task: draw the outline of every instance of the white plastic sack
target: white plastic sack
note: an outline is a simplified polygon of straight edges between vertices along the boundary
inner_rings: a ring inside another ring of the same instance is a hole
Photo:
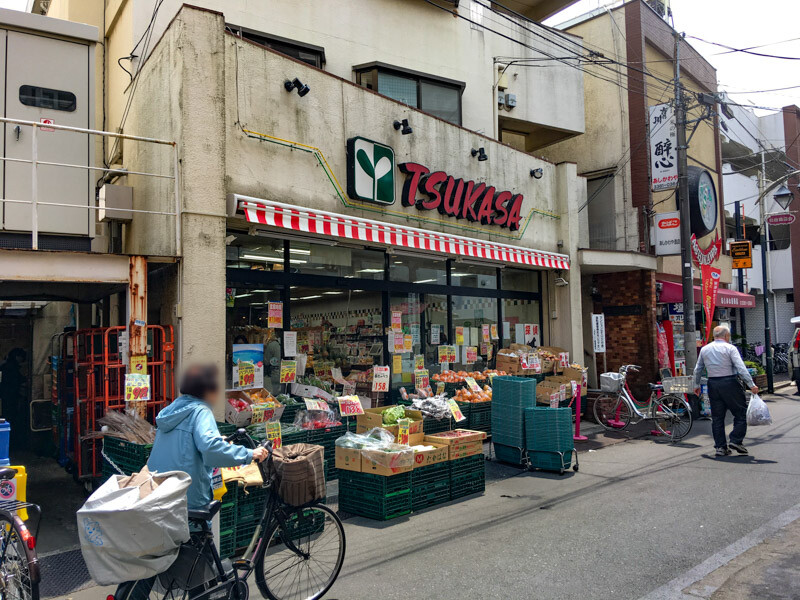
[[[615,393],[621,389],[623,379],[623,375],[617,372],[609,372],[600,374],[600,383],[602,392]]]
[[[758,394],[753,394],[750,400],[746,415],[747,424],[750,426],[756,426],[771,425],[772,421],[770,413],[766,403],[762,400]]]
[[[192,478],[185,472],[173,471],[157,474],[158,479],[166,478],[153,492],[141,499],[137,487],[119,488],[119,482],[123,476],[113,476],[92,494],[77,514],[78,531],[82,553],[90,574],[97,584],[110,585],[147,578],[166,571],[177,557],[180,544],[189,540],[187,497],[186,493]]]

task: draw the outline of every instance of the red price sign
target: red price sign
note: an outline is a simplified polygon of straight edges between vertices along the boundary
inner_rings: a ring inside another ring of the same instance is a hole
[[[448,402],[452,415],[455,421],[460,422],[466,418],[461,411],[457,403],[454,399],[449,399]]]
[[[364,414],[364,410],[358,396],[342,396],[338,398],[338,402],[341,416],[350,416]]]
[[[481,390],[480,386],[477,384],[476,380],[472,377],[467,377],[466,376],[465,381],[468,387],[474,392],[480,392]]]
[[[429,374],[428,370],[424,369],[415,370],[415,387],[418,389],[428,388],[430,384],[429,379]]]
[[[477,361],[478,349],[477,347],[470,347],[472,346],[466,348],[466,364],[472,364]]]
[[[329,407],[327,403],[323,400],[313,399],[304,398],[305,405],[307,410],[324,411],[328,411]]]
[[[251,362],[242,361],[238,363],[238,371],[239,387],[251,387],[254,385],[255,371],[255,365]]]
[[[267,439],[273,441],[273,448],[280,448],[282,445],[282,440],[281,423],[278,421],[266,423],[266,431]]]
[[[150,400],[150,375],[132,373],[125,375],[125,401],[136,400]]]
[[[387,366],[375,366],[373,369],[373,379],[372,392],[388,392],[390,383],[390,368]]]

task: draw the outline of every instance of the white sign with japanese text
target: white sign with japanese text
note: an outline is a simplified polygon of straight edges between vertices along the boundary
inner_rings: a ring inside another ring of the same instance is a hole
[[[657,256],[668,255],[678,255],[681,251],[680,228],[680,215],[679,211],[672,211],[654,215],[653,241],[655,248],[655,252]]]
[[[593,349],[595,353],[606,353],[606,340],[605,327],[604,314],[591,314],[592,322]]]
[[[669,103],[649,106],[649,127],[651,171],[651,186],[653,191],[659,191],[677,188],[678,180],[677,155],[677,139],[676,126],[673,108]]]

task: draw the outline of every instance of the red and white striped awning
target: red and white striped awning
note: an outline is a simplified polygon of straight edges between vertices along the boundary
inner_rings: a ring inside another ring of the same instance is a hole
[[[357,241],[479,259],[538,267],[569,270],[569,256],[562,254],[554,253],[453,235],[323,211],[309,209],[272,201],[234,194],[236,211],[243,211],[248,222],[305,233]]]

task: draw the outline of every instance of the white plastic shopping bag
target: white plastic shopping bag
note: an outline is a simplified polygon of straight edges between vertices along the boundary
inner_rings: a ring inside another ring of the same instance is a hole
[[[166,571],[177,557],[180,545],[189,540],[188,513],[186,493],[192,479],[186,472],[176,471],[154,474],[144,471],[132,487],[120,487],[129,478],[114,475],[92,494],[77,514],[78,531],[82,553],[91,576],[99,585],[110,585],[147,578]]]
[[[762,400],[758,394],[753,394],[750,400],[746,416],[747,424],[750,426],[772,425],[772,421],[770,413],[766,403]]]

